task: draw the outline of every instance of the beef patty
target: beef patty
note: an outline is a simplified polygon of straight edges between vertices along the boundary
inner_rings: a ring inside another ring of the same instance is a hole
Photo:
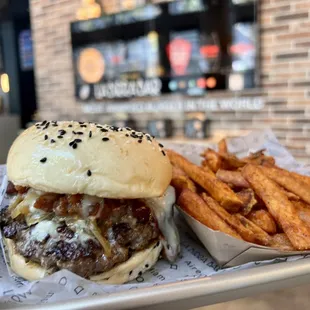
[[[55,212],[51,212],[51,219],[45,221],[28,227],[22,214],[13,220],[10,216],[9,209],[2,210],[0,216],[0,223],[4,237],[14,240],[17,252],[30,261],[37,263],[46,268],[56,271],[60,269],[67,269],[83,277],[88,278],[93,275],[108,271],[116,265],[127,261],[134,252],[147,248],[150,244],[159,239],[159,229],[150,209],[142,204],[140,200],[118,200],[104,199],[104,207],[98,219],[97,217],[97,225],[101,231],[101,235],[107,240],[110,245],[111,251],[110,255],[106,254],[100,243],[88,229],[85,225],[87,221],[80,218],[65,216],[61,217],[56,215]],[[84,223],[82,226],[87,228],[81,229],[80,223]],[[48,229],[42,228],[45,224]]]

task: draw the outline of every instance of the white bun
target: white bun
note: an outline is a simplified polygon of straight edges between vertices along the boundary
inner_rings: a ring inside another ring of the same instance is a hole
[[[133,280],[156,264],[160,255],[162,248],[162,243],[153,244],[148,248],[142,251],[136,253],[127,261],[111,269],[110,271],[91,277],[91,281],[112,284],[122,284]],[[9,239],[3,238],[4,240],[8,255],[10,266],[13,272],[19,276],[29,281],[36,281],[42,279],[50,274],[50,272],[42,267],[38,264],[26,261],[24,257],[17,253],[15,249],[15,245],[13,241]]]
[[[172,168],[169,160],[158,143],[148,135],[123,128],[119,129],[105,125],[89,123],[72,122],[47,122],[38,123],[23,132],[15,141],[10,149],[7,161],[7,171],[9,180],[16,185],[31,187],[38,190],[49,192],[65,194],[86,194],[94,196],[110,198],[144,198],[161,196],[169,185],[172,175]],[[70,143],[76,139],[80,139],[80,142]],[[103,137],[108,141],[102,141]]]

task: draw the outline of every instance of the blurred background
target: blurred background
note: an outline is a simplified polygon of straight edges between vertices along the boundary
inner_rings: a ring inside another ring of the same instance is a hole
[[[310,71],[309,48],[310,2],[303,0],[290,1],[270,0],[180,0],[170,1],[148,0],[21,0],[0,0],[0,163],[4,163],[8,147],[19,131],[35,121],[44,119],[93,121],[137,128],[165,140],[197,142],[216,141],[225,136],[242,135],[254,129],[272,128],[281,142],[289,148],[294,156],[307,163],[310,151],[309,122],[310,109],[309,100]]]

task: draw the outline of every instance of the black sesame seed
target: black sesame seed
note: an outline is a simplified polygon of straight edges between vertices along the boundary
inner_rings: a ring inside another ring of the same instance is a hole
[[[148,141],[152,141],[151,137],[150,136],[146,136]]]
[[[47,158],[45,157],[40,160],[41,163],[45,163],[47,160]]]
[[[63,139],[63,136],[59,136],[56,138],[60,139]]]
[[[47,121],[45,119],[41,124],[42,126],[46,125]]]
[[[73,134],[78,134],[74,131],[72,131]]]
[[[129,273],[129,275],[131,275],[133,271],[131,270]]]
[[[69,145],[69,146],[73,146],[75,144],[75,140],[74,140],[70,142]]]
[[[146,263],[145,268],[148,268],[150,266],[147,264]]]
[[[44,138],[44,140],[47,140],[48,139],[48,135],[45,135]]]
[[[125,128],[130,131],[132,130],[132,129],[128,127]]]
[[[65,135],[66,133],[66,131],[64,130],[60,130],[58,131],[60,135]]]
[[[166,155],[166,154],[163,150],[162,153],[165,157]]]
[[[69,128],[73,128],[72,127],[71,123],[70,125],[68,125]]]
[[[89,170],[88,169],[87,174],[89,177],[92,175],[92,172]]]
[[[50,142],[52,143],[54,143],[57,142],[53,139],[52,138]]]
[[[104,128],[103,127],[99,125],[95,126],[100,129]]]
[[[81,125],[85,123],[83,122],[77,122]]]
[[[159,143],[159,145],[162,149],[164,146],[163,145]]]
[[[106,129],[102,128],[101,131],[102,132],[108,132],[108,129]]]
[[[138,274],[138,276],[141,276],[142,274],[141,270]]]
[[[44,128],[42,129],[44,130],[48,128],[50,124],[50,122],[47,122]]]
[[[53,127],[58,127],[58,124],[54,123],[56,124],[52,124]]]
[[[83,135],[85,133],[81,132],[76,132],[77,135]]]
[[[128,133],[127,135],[126,133],[126,137],[129,137]]]
[[[81,143],[83,141],[80,139],[75,139],[76,144],[77,143]]]
[[[103,139],[102,137],[102,141],[109,141],[109,138],[108,137],[104,137]]]
[[[93,137],[92,136],[92,131],[90,131],[89,134],[89,138]]]
[[[160,244],[159,240],[156,244],[156,246],[157,248]]]
[[[138,139],[138,143],[142,143],[142,142],[141,138],[139,141]]]
[[[72,145],[73,149],[76,149],[78,145],[76,143]]]
[[[87,125],[80,125],[81,128],[87,128]]]

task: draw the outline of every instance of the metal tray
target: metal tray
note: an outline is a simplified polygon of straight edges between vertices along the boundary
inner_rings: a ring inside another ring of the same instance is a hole
[[[110,310],[121,309],[145,309],[149,310],[166,309],[175,309],[182,310],[205,306],[271,291],[293,287],[310,282],[310,259],[306,258],[297,261],[280,263],[239,271],[238,270],[227,273],[206,278],[157,286],[156,287],[139,289],[106,295],[79,299],[71,301],[50,304],[45,306],[39,305],[38,306],[32,305],[27,307],[19,308],[25,310],[34,310],[38,309],[53,310],[86,309],[90,310],[101,309]]]

